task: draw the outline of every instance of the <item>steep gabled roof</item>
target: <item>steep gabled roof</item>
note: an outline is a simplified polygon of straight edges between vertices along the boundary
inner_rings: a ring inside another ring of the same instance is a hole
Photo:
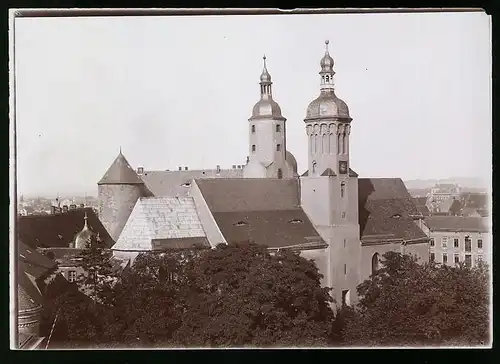
[[[111,184],[145,184],[137,174],[120,151],[119,155],[116,158],[112,164],[102,178],[98,183],[98,185]]]
[[[193,245],[197,242],[203,244],[206,240],[206,236],[192,197],[154,197],[152,198],[140,198],[137,202],[117,242],[111,249],[125,251],[148,251],[169,248],[169,241],[171,241],[171,248],[176,249],[190,244]]]
[[[166,171],[146,171],[139,176],[144,182],[148,188],[156,197],[170,196],[174,196],[184,197],[188,195],[189,190],[189,186],[193,179],[198,179],[243,178],[243,168],[234,168],[232,169],[224,169],[218,170],[214,169],[196,170]]]
[[[330,168],[326,168],[324,172],[320,175],[323,176],[336,176],[335,172]]]
[[[370,178],[368,179],[359,179],[358,183],[360,236],[363,243],[381,242],[388,241],[396,241],[423,240],[427,238],[424,232],[415,224],[414,217],[421,216],[417,209],[402,180],[398,178]]]
[[[228,243],[245,242],[249,241],[275,248],[292,246],[315,242],[325,244],[300,206],[298,179],[254,179],[195,180],[223,235]]]
[[[82,229],[84,225],[84,217],[86,212],[87,214],[89,227],[94,233],[98,234],[107,247],[113,246],[114,242],[92,208],[82,208],[54,215],[42,215],[20,216],[18,222],[18,230],[20,239],[28,246],[32,248],[43,247],[68,247],[75,237]]]

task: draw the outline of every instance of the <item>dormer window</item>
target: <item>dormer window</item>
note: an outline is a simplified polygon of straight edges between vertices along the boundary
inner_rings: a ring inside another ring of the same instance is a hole
[[[294,224],[299,224],[304,222],[300,219],[293,219],[289,221],[289,223]]]
[[[243,226],[247,225],[247,223],[243,221],[239,221],[235,223],[234,222],[234,226]]]
[[[183,187],[190,187],[191,183],[190,182],[186,182],[180,185]]]
[[[399,214],[395,214],[391,216],[392,218],[397,219],[401,218],[402,216]]]

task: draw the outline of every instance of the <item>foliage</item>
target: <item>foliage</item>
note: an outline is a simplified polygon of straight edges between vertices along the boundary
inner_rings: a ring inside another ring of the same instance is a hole
[[[94,302],[107,303],[112,299],[112,287],[115,282],[115,278],[113,274],[111,260],[112,252],[106,248],[98,236],[92,235],[89,240],[85,249],[84,248],[76,258],[80,260],[80,266],[84,271],[77,280],[81,290],[93,298]]]
[[[325,344],[332,312],[329,305],[331,299],[329,289],[321,287],[320,281],[321,277],[315,264],[290,251],[284,251],[272,256],[265,247],[249,244],[233,244],[229,246],[220,245],[214,250],[207,251],[187,263],[184,269],[186,293],[180,328],[175,333],[174,338],[181,346],[296,346]]]
[[[359,303],[354,310],[345,310],[339,314],[343,321],[343,334],[345,342],[354,345],[410,345],[468,343],[468,345],[477,345],[488,341],[489,317],[488,284],[488,269],[483,263],[473,268],[469,268],[463,265],[454,267],[432,263],[418,264],[415,257],[388,251],[384,256],[384,265],[378,272],[358,286]]]

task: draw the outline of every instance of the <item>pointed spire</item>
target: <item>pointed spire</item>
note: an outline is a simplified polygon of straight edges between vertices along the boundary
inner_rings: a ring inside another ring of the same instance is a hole
[[[130,165],[120,150],[120,154],[116,158],[105,174],[102,178],[98,183],[98,185],[109,184],[144,184],[143,180],[139,177],[135,171]]]
[[[264,53],[263,60],[263,70],[261,76],[260,75],[261,84],[264,83],[271,83],[271,76],[267,70],[266,57]]]
[[[329,55],[329,51],[328,47],[329,43],[329,40],[326,40],[325,43],[325,54],[328,55]]]
[[[84,219],[84,229],[87,229],[88,227],[88,222],[87,224],[88,216],[87,218],[87,213],[85,210]]]

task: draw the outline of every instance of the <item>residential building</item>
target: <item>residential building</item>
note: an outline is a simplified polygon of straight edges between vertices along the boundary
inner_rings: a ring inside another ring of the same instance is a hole
[[[449,265],[453,265],[460,262],[464,262],[470,266],[474,266],[479,259],[491,263],[491,252],[492,254],[490,230],[487,218],[475,217],[451,216],[430,216],[425,218],[424,223],[424,229],[430,238],[429,247],[430,258],[437,262]]]

